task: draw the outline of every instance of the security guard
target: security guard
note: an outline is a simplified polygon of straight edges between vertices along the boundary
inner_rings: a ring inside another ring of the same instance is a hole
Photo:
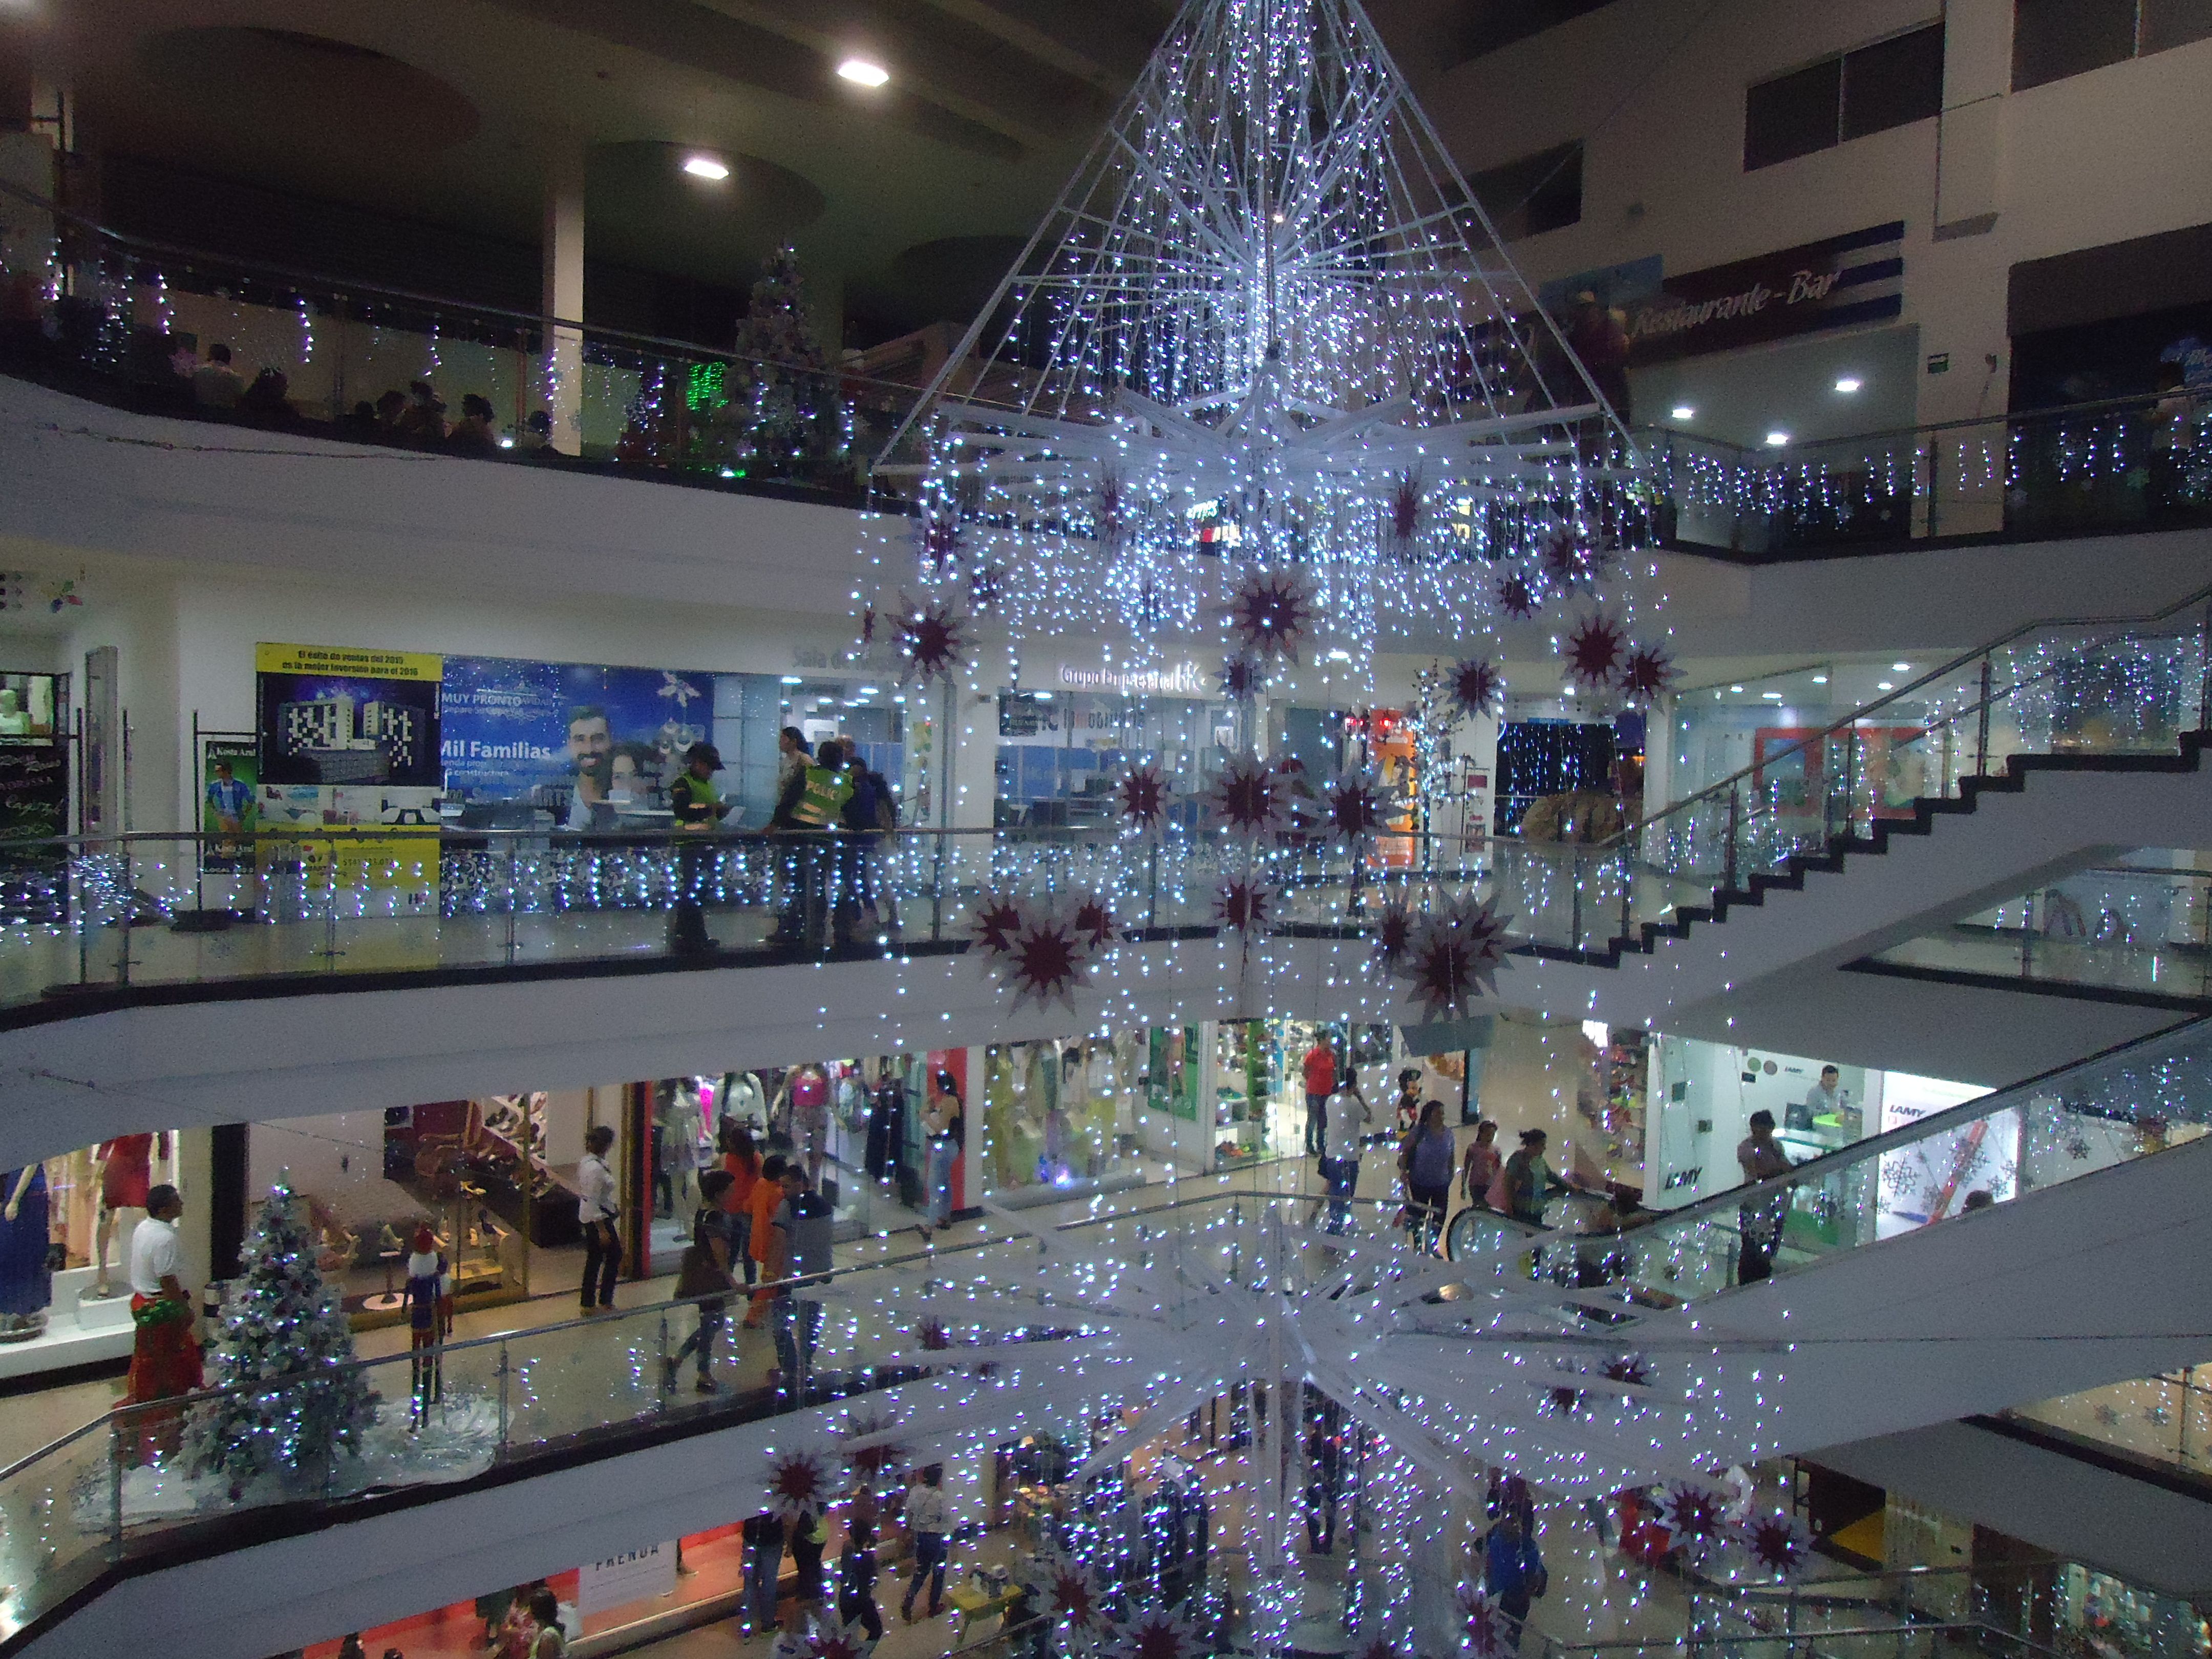
[[[713,775],[724,769],[716,747],[702,741],[691,744],[685,753],[685,769],[669,787],[677,834],[682,838],[708,835],[719,826],[726,808]],[[707,952],[718,949],[717,942],[708,935],[696,892],[702,871],[706,867],[706,848],[678,842],[678,896],[672,919],[669,948],[678,955]]]

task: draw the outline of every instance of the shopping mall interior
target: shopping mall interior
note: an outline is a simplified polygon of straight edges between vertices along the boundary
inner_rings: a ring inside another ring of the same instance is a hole
[[[0,0],[0,1659],[160,1649],[168,1659],[2212,1659],[2212,11],[2189,0]]]

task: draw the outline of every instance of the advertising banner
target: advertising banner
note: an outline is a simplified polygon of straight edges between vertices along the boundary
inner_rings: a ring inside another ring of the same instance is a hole
[[[457,657],[447,659],[442,749],[446,787],[474,800],[535,800],[556,791],[568,807],[571,827],[586,827],[593,806],[657,793],[680,769],[684,750],[712,736],[715,676],[705,672]]]
[[[670,1595],[675,1589],[678,1547],[675,1540],[623,1553],[606,1560],[586,1564],[579,1571],[578,1613],[586,1617],[633,1602]]]
[[[0,747],[0,841],[21,841],[66,835],[69,792],[68,760],[66,745],[10,744]]]
[[[1903,222],[1893,222],[1705,270],[1667,276],[1656,292],[1614,300],[1626,313],[1632,366],[1650,364],[1816,331],[1896,318],[1901,313]]]
[[[443,659],[435,654],[263,643],[256,647],[259,775],[264,786],[392,786],[402,788],[435,788],[441,783],[440,712]]]
[[[2007,1106],[1947,1133],[1931,1135],[1878,1158],[1880,1192],[1876,1218],[1876,1237],[1887,1237],[1962,1212],[1968,1193],[1981,1189],[2001,1203],[2015,1196],[2021,1141],[2021,1120],[2018,1109]],[[1882,1133],[1893,1131],[1986,1093],[1982,1087],[1891,1072],[1884,1075],[1881,1122]]]
[[[239,869],[247,861],[244,838],[251,836],[259,824],[258,744],[252,739],[210,738],[203,744],[201,814],[203,834],[211,838],[204,847],[203,868],[217,872]]]

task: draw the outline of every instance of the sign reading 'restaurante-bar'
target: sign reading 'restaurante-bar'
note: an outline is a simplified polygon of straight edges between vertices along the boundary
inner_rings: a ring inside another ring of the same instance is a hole
[[[1659,291],[1623,302],[1633,363],[1655,362],[1899,316],[1901,307],[1903,222],[1894,222],[1857,232],[1667,278]]]

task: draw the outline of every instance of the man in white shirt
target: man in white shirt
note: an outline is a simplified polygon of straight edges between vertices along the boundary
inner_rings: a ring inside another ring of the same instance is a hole
[[[584,1235],[586,1255],[581,1288],[581,1311],[587,1315],[613,1307],[614,1287],[622,1260],[622,1248],[616,1222],[620,1212],[617,1180],[605,1158],[616,1138],[611,1126],[597,1125],[586,1133],[586,1153],[577,1167],[578,1216]]]
[[[1834,1115],[1840,1123],[1843,1109],[1839,1069],[1832,1064],[1822,1066],[1818,1080],[1802,1103],[1790,1104],[1785,1110],[1785,1127],[1794,1131],[1810,1131],[1817,1126],[1820,1117]]]
[[[1349,1076],[1328,1100],[1322,1130],[1323,1152],[1321,1169],[1330,1195],[1328,1231],[1341,1234],[1350,1229],[1351,1201],[1355,1193],[1364,1140],[1371,1122],[1372,1112],[1358,1087],[1356,1078]]]
[[[177,1188],[161,1183],[148,1192],[146,1217],[131,1234],[128,1267],[135,1334],[126,1398],[131,1404],[144,1404],[193,1392],[202,1386],[202,1353],[193,1334],[194,1310],[181,1281],[182,1261],[177,1226],[183,1207]],[[137,1421],[141,1462],[152,1462],[174,1452],[181,1420],[177,1413],[143,1413]]]
[[[907,1495],[904,1509],[905,1522],[914,1544],[914,1567],[902,1604],[902,1617],[908,1624],[914,1623],[914,1604],[926,1577],[931,1585],[927,1617],[935,1618],[941,1611],[948,1552],[949,1510],[941,1487],[942,1465],[932,1464],[921,1470]]]

